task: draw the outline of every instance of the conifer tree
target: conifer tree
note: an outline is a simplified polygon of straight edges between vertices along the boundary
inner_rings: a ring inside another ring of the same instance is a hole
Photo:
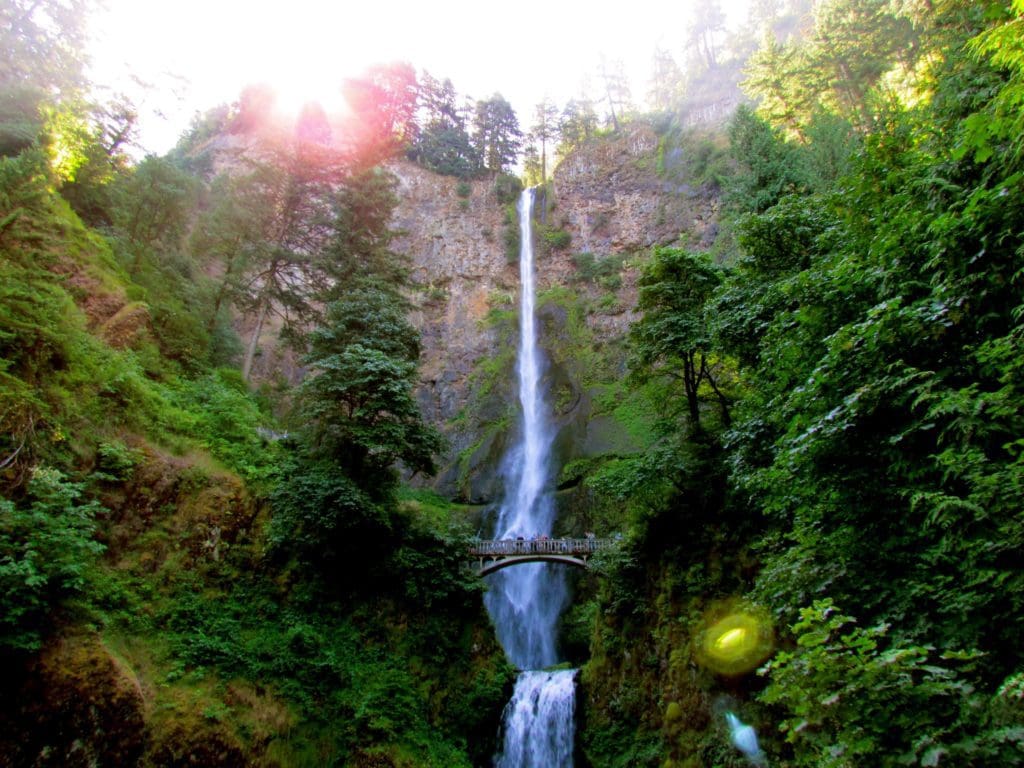
[[[531,127],[529,136],[534,145],[539,147],[540,167],[541,182],[547,181],[547,147],[557,142],[559,131],[558,110],[556,105],[551,102],[546,97],[535,106],[534,121]]]
[[[496,173],[503,172],[515,162],[521,145],[522,136],[517,117],[511,105],[497,92],[489,99],[476,102],[474,120],[473,144],[486,169]]]

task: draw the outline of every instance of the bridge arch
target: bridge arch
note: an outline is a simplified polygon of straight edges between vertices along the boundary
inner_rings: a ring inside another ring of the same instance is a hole
[[[481,564],[478,572],[480,576],[485,576],[511,566],[533,562],[549,562],[560,563],[585,569],[589,567],[588,561],[569,555],[544,555],[511,556],[487,561]]]
[[[594,553],[608,548],[614,544],[614,540],[593,538],[575,539],[530,539],[477,540],[469,548],[469,556],[478,562],[477,572],[482,577],[508,567],[520,564],[534,562],[554,562],[585,569],[589,567],[589,558]]]

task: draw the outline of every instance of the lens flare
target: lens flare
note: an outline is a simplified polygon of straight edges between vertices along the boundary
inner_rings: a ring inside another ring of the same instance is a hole
[[[702,626],[696,637],[698,661],[716,673],[734,676],[750,672],[771,654],[773,645],[773,634],[767,614],[751,606],[726,606],[708,611]]]

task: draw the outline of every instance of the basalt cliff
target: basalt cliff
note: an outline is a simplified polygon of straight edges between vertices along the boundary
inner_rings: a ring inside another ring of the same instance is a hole
[[[622,341],[635,314],[639,268],[655,245],[709,246],[717,234],[718,199],[713,188],[686,182],[684,150],[656,134],[649,125],[638,123],[619,135],[594,140],[561,160],[550,183],[538,193],[534,215],[538,225],[537,279],[543,346],[548,360],[548,388],[561,432],[557,443],[559,465],[602,453],[639,449],[626,425],[617,425],[610,409],[598,403],[603,388],[624,373]],[[418,395],[425,417],[446,432],[450,444],[437,477],[427,480],[442,494],[475,503],[488,503],[500,495],[499,465],[510,430],[514,429],[512,379],[515,299],[519,279],[515,251],[518,235],[512,203],[491,177],[466,183],[403,161],[390,166],[399,181],[394,226],[400,233],[393,247],[411,260],[416,291],[413,319],[422,332],[421,382]]]

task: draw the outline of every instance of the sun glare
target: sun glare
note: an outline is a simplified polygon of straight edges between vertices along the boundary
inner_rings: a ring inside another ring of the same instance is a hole
[[[323,73],[314,71],[286,70],[278,73],[267,82],[275,94],[275,111],[283,117],[290,118],[297,117],[305,106],[311,103],[318,103],[328,115],[336,116],[348,112],[347,104],[342,94],[342,83],[345,76],[336,70],[329,76]]]

